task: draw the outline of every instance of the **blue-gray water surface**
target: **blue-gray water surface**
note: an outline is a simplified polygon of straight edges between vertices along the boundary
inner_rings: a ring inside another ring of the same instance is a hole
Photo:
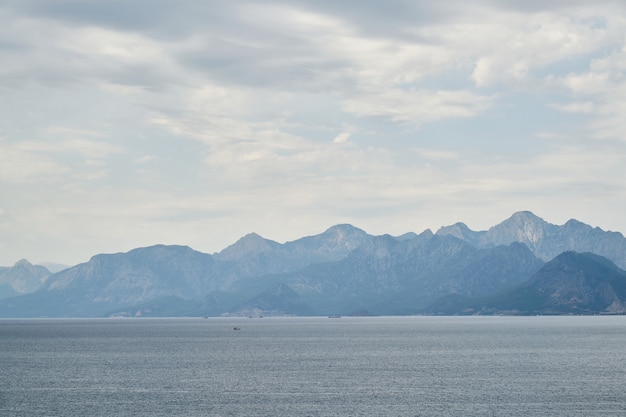
[[[298,318],[120,319],[0,320],[0,416],[151,416],[569,416],[626,416],[626,316],[617,317],[390,317],[368,318]]]

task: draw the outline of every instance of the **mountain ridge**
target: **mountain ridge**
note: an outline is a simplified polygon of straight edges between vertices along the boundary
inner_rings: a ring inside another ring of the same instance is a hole
[[[203,253],[186,246],[160,244],[120,253],[94,255],[89,261],[40,278],[41,282],[28,288],[29,294],[8,289],[0,303],[0,317],[56,316],[61,317],[88,316],[236,315],[264,309],[266,315],[350,314],[355,311],[367,311],[371,314],[419,314],[442,298],[450,305],[461,305],[473,297],[489,297],[520,286],[559,254],[571,251],[596,254],[619,266],[626,263],[626,240],[619,232],[607,232],[573,219],[560,226],[549,223],[528,211],[521,211],[485,231],[473,231],[462,222],[442,227],[435,233],[428,229],[419,234],[408,232],[399,236],[385,235],[373,236],[350,224],[337,224],[318,234],[279,244],[254,233],[247,234],[220,252],[212,254]],[[9,268],[0,268],[0,277],[16,276],[17,270],[31,264],[24,260]],[[562,291],[582,291],[586,289],[564,279],[559,281]],[[575,277],[565,264],[560,264],[562,276]]]
[[[490,247],[507,244],[517,241],[526,244],[534,254],[545,261],[549,261],[560,253],[570,250],[595,253],[609,259],[622,269],[626,269],[626,238],[619,232],[605,231],[598,227],[593,227],[574,219],[569,220],[561,226],[547,222],[529,211],[518,211],[507,219],[485,231],[473,231],[468,228],[461,234],[453,226],[443,227],[438,230],[436,234],[452,234],[480,247]]]

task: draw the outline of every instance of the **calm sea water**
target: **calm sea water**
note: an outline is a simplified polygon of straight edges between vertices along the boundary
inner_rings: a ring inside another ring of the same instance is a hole
[[[586,416],[626,416],[626,317],[387,317],[383,318],[272,318],[254,319],[220,318],[200,319],[0,320],[0,416],[169,416]]]

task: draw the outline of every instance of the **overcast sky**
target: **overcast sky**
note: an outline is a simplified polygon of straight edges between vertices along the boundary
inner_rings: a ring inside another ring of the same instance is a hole
[[[605,230],[626,231],[626,2],[622,0],[343,1],[309,0],[272,1],[136,0],[3,0],[0,9],[0,265],[9,266],[21,259],[77,264],[99,253],[121,252],[158,243],[187,245],[204,252],[217,252],[251,231],[280,242],[320,233],[336,223],[350,223],[372,234],[418,232],[462,221],[475,230],[485,230],[520,210],[528,210],[556,225],[574,218]]]

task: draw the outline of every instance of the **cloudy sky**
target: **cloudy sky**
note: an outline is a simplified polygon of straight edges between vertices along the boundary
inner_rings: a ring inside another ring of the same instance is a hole
[[[7,267],[22,258],[71,264],[87,261],[93,254],[125,251],[158,243],[188,245],[200,251],[215,253],[251,231],[280,242],[318,233],[337,223],[350,223],[373,234],[419,232],[462,221],[475,230],[485,230],[520,210],[529,210],[555,225],[574,218],[605,230],[626,231],[626,3],[622,0],[337,1],[317,0],[264,1],[142,0],[4,0],[0,5],[0,263]]]

